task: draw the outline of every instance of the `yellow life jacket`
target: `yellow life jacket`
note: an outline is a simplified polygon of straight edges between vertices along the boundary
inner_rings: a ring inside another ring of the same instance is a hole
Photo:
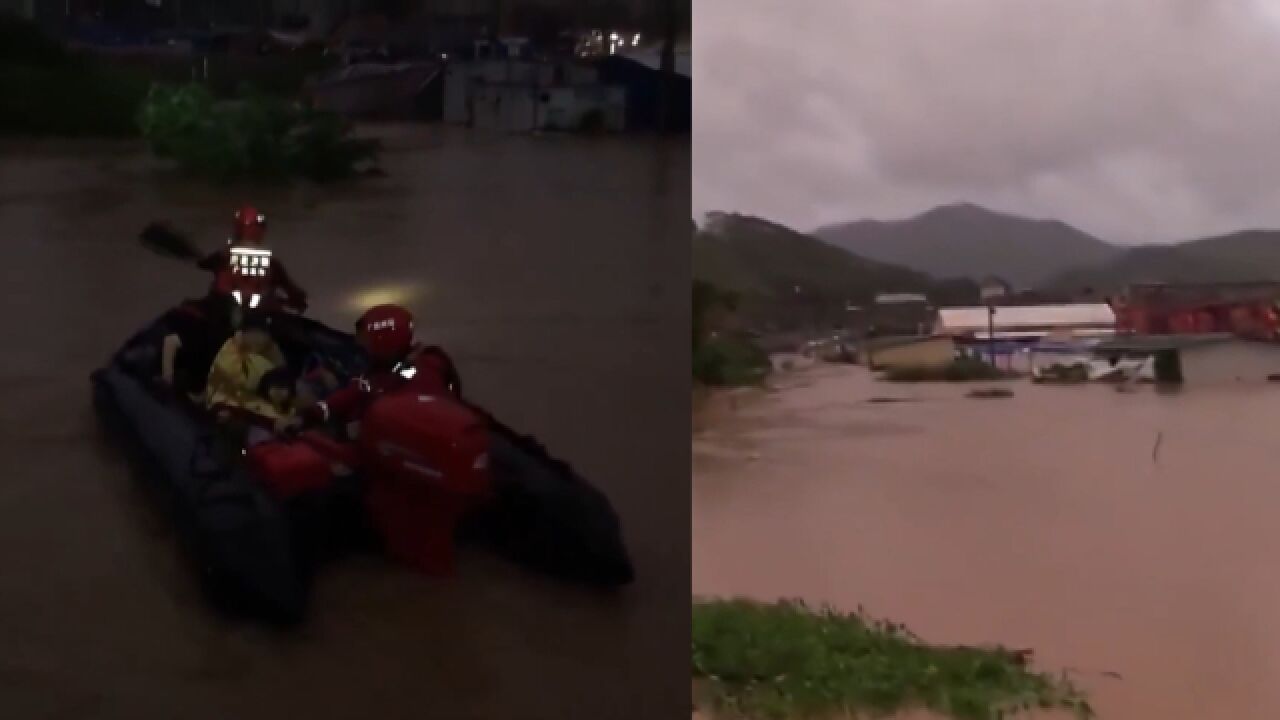
[[[241,408],[265,417],[275,419],[279,417],[279,413],[269,401],[258,394],[258,388],[263,377],[277,366],[269,358],[260,354],[243,352],[237,338],[232,336],[218,352],[211,367],[206,390],[206,405],[211,408],[220,404]]]

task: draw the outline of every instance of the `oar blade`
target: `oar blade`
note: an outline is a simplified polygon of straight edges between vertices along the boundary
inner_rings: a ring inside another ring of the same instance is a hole
[[[162,223],[151,223],[141,232],[139,239],[144,246],[156,253],[182,260],[195,260],[201,257],[199,250],[193,246],[187,238]]]

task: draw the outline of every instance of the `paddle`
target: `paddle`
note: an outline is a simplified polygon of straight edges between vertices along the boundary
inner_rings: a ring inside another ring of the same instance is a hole
[[[206,255],[197,248],[184,236],[162,222],[153,222],[144,228],[139,237],[141,244],[146,248],[159,255],[173,259],[192,262],[197,262]]]

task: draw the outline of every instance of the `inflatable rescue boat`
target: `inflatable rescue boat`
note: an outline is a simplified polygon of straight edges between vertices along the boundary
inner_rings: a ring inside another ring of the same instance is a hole
[[[123,447],[171,508],[179,532],[211,596],[219,605],[280,622],[295,622],[304,617],[310,581],[319,565],[343,551],[375,546],[428,572],[449,572],[454,539],[488,546],[522,565],[562,578],[605,587],[629,584],[634,576],[615,510],[604,495],[530,437],[519,434],[458,393],[447,397],[387,395],[374,400],[355,441],[339,432],[312,431],[263,443],[233,454],[220,447],[213,419],[201,408],[158,383],[161,343],[172,327],[172,310],[131,337],[91,379],[95,405],[111,438]],[[343,382],[363,374],[364,357],[352,336],[301,316],[278,315],[273,331],[291,367],[300,371],[324,367]],[[471,452],[465,462],[453,462],[445,455]]]

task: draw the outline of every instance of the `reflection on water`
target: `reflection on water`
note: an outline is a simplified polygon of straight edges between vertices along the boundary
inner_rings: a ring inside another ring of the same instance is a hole
[[[1280,717],[1280,689],[1272,680],[1280,670],[1280,490],[1276,436],[1280,421],[1280,388],[1273,386],[1189,387],[1177,394],[1119,393],[1107,386],[1048,387],[1017,384],[1014,399],[966,400],[962,386],[891,386],[871,381],[860,368],[829,366],[781,381],[791,388],[740,402],[736,412],[719,403],[694,441],[693,542],[695,593],[713,595],[800,596],[899,620],[929,639],[943,643],[998,643],[1035,649],[1044,668],[1077,667],[1103,717],[1131,720]],[[916,398],[918,402],[874,403],[866,399],[888,395]]]
[[[644,140],[504,137],[408,127],[387,132],[386,177],[354,187],[239,190],[210,189],[159,172],[131,145],[44,142],[0,146],[0,222],[5,256],[0,269],[8,313],[0,370],[0,438],[6,463],[0,509],[0,717],[169,717],[444,718],[673,717],[688,709],[687,678],[642,670],[687,664],[686,649],[668,640],[687,632],[687,555],[668,533],[687,526],[687,470],[687,399],[689,165],[687,143],[657,149]],[[165,218],[210,249],[223,241],[233,208],[249,200],[266,209],[277,251],[312,296],[311,315],[348,328],[365,302],[407,299],[423,339],[453,352],[471,394],[515,428],[532,432],[603,487],[618,507],[637,565],[638,585],[615,597],[561,587],[482,554],[468,554],[455,581],[428,581],[376,558],[354,558],[321,575],[311,622],[300,634],[281,637],[249,625],[222,623],[205,608],[157,506],[142,494],[121,458],[102,443],[89,406],[88,374],[130,333],[178,298],[203,293],[208,276],[142,251],[133,238],[148,221]]]

